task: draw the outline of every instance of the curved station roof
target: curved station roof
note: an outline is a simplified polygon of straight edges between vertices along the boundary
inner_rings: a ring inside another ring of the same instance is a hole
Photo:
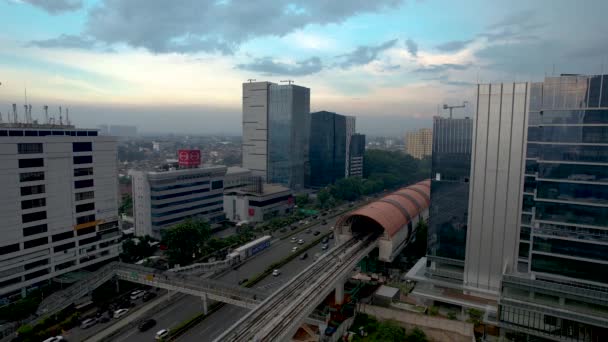
[[[374,221],[386,231],[390,237],[394,236],[402,227],[406,226],[414,218],[430,206],[430,179],[428,179],[412,185],[398,190],[344,216],[340,220],[342,223],[356,217],[365,217]]]

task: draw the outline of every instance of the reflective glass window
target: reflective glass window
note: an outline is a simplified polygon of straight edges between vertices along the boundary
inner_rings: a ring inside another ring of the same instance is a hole
[[[563,258],[545,255],[533,254],[531,267],[533,271],[556,274],[568,277],[608,283],[608,264],[603,264]]]
[[[540,220],[544,220],[569,223],[575,223],[599,226],[604,226],[608,225],[608,208],[602,207],[573,204],[555,203],[538,201],[535,205],[536,207],[536,218]]]
[[[539,163],[538,166],[539,178],[572,180],[577,181],[589,181],[608,182],[608,166],[592,165],[570,164],[544,163]]]
[[[608,204],[608,186],[604,185],[592,184],[562,183],[556,182],[549,182],[539,181],[537,187],[537,198],[543,198],[567,201],[584,202]]]
[[[604,245],[582,242],[552,238],[548,238],[535,236],[533,243],[533,250],[548,253],[562,254],[568,256],[592,259],[604,260],[608,254],[608,246]]]
[[[542,144],[539,153],[539,159],[543,160],[558,161],[587,162],[604,163],[608,163],[608,146],[594,146],[572,145],[562,145]]]
[[[567,142],[590,143],[608,143],[608,127],[565,126],[544,126],[540,128],[540,141],[547,142]],[[531,130],[534,127],[530,127]]]
[[[601,102],[600,107],[608,107],[608,75],[604,75],[603,78],[602,85]]]
[[[587,104],[589,108],[595,108],[599,106],[601,86],[601,76],[594,76],[590,78],[589,83],[589,92]]]

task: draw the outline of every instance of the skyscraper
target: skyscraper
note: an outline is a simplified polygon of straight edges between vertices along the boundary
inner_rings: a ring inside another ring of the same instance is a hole
[[[349,172],[350,168],[350,160],[349,156],[351,155],[350,152],[351,140],[356,131],[356,116],[346,116],[346,141],[345,164],[345,178],[350,176]]]
[[[346,150],[346,127],[347,117],[335,113],[324,111],[311,113],[310,150],[310,185],[313,187],[321,187],[333,183],[337,180],[345,177],[345,164],[347,159]]]
[[[413,132],[407,132],[405,137],[406,143],[406,153],[417,159],[421,159],[426,156],[430,156],[432,152],[432,130],[427,128],[423,128]]]
[[[364,158],[365,150],[366,143],[364,134],[354,133],[351,138],[349,153],[349,177],[363,177]]]
[[[305,171],[308,166],[308,149],[310,122],[310,89],[295,85],[279,85],[268,82],[252,82],[243,84],[243,167],[250,169],[253,175],[262,176],[266,182],[283,184],[293,189],[298,189],[304,186]]]
[[[2,235],[0,250],[0,296],[25,295],[28,289],[57,276],[117,257],[120,252],[120,233],[118,215],[118,191],[116,138],[98,135],[97,130],[75,128],[70,125],[0,124],[0,207],[0,224]]]

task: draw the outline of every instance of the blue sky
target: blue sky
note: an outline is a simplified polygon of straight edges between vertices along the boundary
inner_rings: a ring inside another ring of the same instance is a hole
[[[598,0],[573,1],[559,0],[513,1],[291,0],[231,0],[211,1],[189,0],[0,0],[0,83],[0,112],[5,114],[11,103],[22,104],[25,87],[35,115],[40,115],[43,104],[68,106],[77,125],[88,126],[104,123],[138,124],[143,131],[207,133],[219,132],[238,133],[240,128],[241,83],[250,78],[277,82],[288,78],[311,89],[312,110],[329,110],[360,117],[358,128],[363,133],[400,135],[406,130],[430,125],[439,104],[470,101],[475,83],[541,80],[547,73],[600,73],[604,64],[608,67],[608,46],[606,42],[608,1]]]

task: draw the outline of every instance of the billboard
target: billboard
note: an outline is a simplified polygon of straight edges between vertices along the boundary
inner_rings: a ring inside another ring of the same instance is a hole
[[[179,166],[182,167],[196,167],[200,165],[201,161],[201,154],[200,150],[189,150],[181,149],[183,150],[178,150],[178,156]]]

